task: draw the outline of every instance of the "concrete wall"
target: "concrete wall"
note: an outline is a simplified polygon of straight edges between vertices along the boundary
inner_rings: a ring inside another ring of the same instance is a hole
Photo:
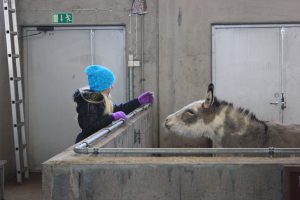
[[[133,199],[154,200],[160,199],[167,200],[195,200],[201,199],[209,200],[220,199],[243,200],[263,199],[266,200],[279,200],[283,199],[283,189],[284,187],[282,174],[286,164],[292,164],[299,163],[299,158],[272,159],[260,158],[236,158],[232,157],[212,158],[190,157],[90,157],[86,156],[74,157],[60,155],[60,156],[45,163],[43,169],[43,200],[58,199],[67,199],[120,200],[129,200]]]

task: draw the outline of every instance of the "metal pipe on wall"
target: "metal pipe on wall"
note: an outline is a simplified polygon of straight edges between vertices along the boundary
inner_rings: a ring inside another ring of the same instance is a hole
[[[90,32],[90,65],[93,65],[95,62],[95,47],[94,43],[95,37],[95,30],[91,29]]]
[[[141,89],[143,93],[144,91],[144,84],[145,80],[144,73],[144,27],[145,29],[144,24],[144,15],[141,15]]]
[[[132,68],[129,64],[130,58],[129,60],[129,55],[132,54],[132,14],[130,10],[129,15],[129,31],[128,29],[129,36],[128,34],[129,42],[128,55],[127,59],[128,57],[127,67],[129,68],[128,79],[128,96],[126,96],[130,99],[128,100],[132,100],[133,96],[133,92],[132,94],[133,88],[133,72]]]
[[[247,155],[252,154],[267,155],[271,157],[278,155],[288,155],[292,156],[300,154],[300,148],[276,148],[271,147],[267,148],[84,148],[73,150],[77,153],[82,154],[117,154],[134,155],[149,154],[172,155],[188,155],[209,154],[240,154]]]
[[[133,89],[134,91],[133,84],[133,80],[134,82],[133,75],[133,67],[129,67],[129,100],[132,100],[133,98]]]

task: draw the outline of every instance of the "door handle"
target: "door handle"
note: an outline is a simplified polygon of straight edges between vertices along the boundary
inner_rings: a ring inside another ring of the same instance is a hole
[[[286,102],[284,96],[283,92],[282,94],[281,92],[281,101],[280,102],[276,101],[274,102],[270,102],[271,105],[276,105],[281,104],[281,109],[284,110],[287,106],[286,107]]]
[[[281,102],[281,109],[284,110],[287,106],[286,107],[286,102],[284,97],[284,93],[282,93]]]

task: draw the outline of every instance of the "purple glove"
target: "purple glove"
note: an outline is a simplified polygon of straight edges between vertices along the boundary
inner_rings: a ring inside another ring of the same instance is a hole
[[[119,111],[112,114],[113,121],[115,121],[121,119],[126,120],[127,118],[126,114],[122,111]]]
[[[150,104],[148,103],[152,104],[154,100],[154,95],[153,93],[148,91],[149,92],[146,92],[140,95],[138,98],[139,103],[143,105],[144,104]]]

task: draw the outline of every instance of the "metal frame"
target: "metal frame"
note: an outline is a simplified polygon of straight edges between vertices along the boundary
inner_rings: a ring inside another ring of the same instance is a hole
[[[22,182],[22,173],[25,172],[25,178],[29,178],[29,173],[27,155],[27,149],[25,127],[24,111],[22,85],[22,78],[20,62],[19,46],[18,35],[18,31],[15,0],[3,0],[3,4],[5,25],[6,40],[7,52],[8,65],[11,102],[12,115],[13,125],[14,141],[16,162],[17,180],[18,182]],[[20,142],[23,154],[21,159],[20,153]],[[21,143],[19,140],[19,134],[21,134]],[[21,164],[21,160],[23,161],[23,167]]]
[[[218,29],[235,28],[273,28],[290,27],[300,27],[300,22],[299,24],[295,23],[285,24],[277,23],[273,24],[269,24],[265,23],[267,24],[212,24],[212,30]]]
[[[299,166],[291,165],[287,165],[286,167],[285,165],[282,174],[282,185],[283,199],[287,200],[292,199],[292,191],[291,187],[292,181],[291,183],[292,176],[294,176],[300,173],[300,168]]]
[[[4,165],[8,162],[5,160],[0,160],[0,200],[4,200]]]

